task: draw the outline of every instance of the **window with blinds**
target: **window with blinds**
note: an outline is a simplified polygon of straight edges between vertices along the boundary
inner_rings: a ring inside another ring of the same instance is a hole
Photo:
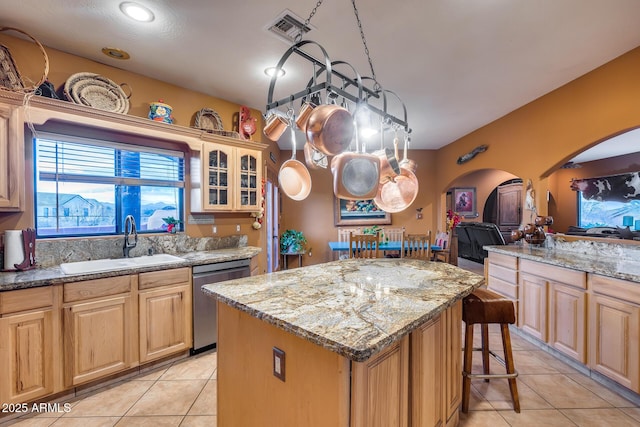
[[[141,146],[52,134],[40,134],[34,139],[35,167],[35,220],[38,237],[106,235],[123,233],[123,220],[128,215],[134,215],[138,232],[154,232],[166,230],[172,219],[179,224],[178,229],[182,230],[184,203],[184,154],[180,152]]]

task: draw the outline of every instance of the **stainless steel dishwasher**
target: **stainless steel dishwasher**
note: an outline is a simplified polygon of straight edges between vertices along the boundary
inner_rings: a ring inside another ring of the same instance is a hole
[[[225,281],[250,276],[250,259],[244,259],[203,265],[193,266],[193,345],[192,354],[198,353],[215,347],[217,342],[217,318],[216,299],[206,295],[201,289],[203,285]]]

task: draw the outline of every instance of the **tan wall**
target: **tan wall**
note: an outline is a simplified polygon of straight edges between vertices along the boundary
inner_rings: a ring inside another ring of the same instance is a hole
[[[525,182],[531,178],[536,192],[536,204],[540,214],[547,213],[546,191],[549,184],[548,176],[578,153],[613,135],[639,126],[638,101],[640,97],[640,48],[636,48],[587,74],[475,131],[437,151],[437,180],[434,184],[439,192],[445,191],[457,178],[475,170],[490,169],[504,170],[522,178]],[[489,149],[463,165],[456,165],[457,158],[482,144],[487,144]]]
[[[147,77],[49,48],[45,48],[51,65],[47,78],[57,89],[63,87],[67,79],[73,74],[80,72],[91,72],[103,75],[118,83],[126,83],[131,87],[132,93],[128,115],[147,117],[149,110],[149,103],[160,99],[173,107],[174,124],[184,126],[192,126],[197,112],[202,108],[211,108],[220,114],[225,130],[232,130],[233,117],[239,110],[240,105],[186,89]],[[9,48],[13,58],[24,80],[29,79],[36,81],[42,76],[44,64],[42,55],[34,44],[17,38],[1,35],[0,42]],[[251,225],[254,220],[247,212],[242,214],[215,214],[215,220],[219,236],[236,234],[236,224],[241,224],[241,233],[248,235],[249,245],[264,247],[266,232],[264,227],[258,231],[252,230]],[[34,223],[32,192],[33,194],[32,159],[27,149],[27,210],[22,213],[0,213],[0,230],[33,227]],[[252,136],[253,140],[270,143],[269,147],[263,152],[263,157],[268,159],[269,150],[279,154],[279,147],[262,136],[262,120],[261,111],[251,109],[251,116],[258,118],[258,131]],[[211,226],[187,225],[187,233],[193,237],[212,236]],[[266,265],[266,253],[260,254],[260,269],[264,272]],[[118,63],[105,57],[105,62],[110,61],[117,65]]]

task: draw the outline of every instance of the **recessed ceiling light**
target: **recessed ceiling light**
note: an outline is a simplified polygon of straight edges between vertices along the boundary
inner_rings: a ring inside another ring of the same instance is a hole
[[[142,22],[150,22],[154,20],[155,16],[151,10],[137,3],[131,2],[124,2],[119,5],[121,11],[127,16],[137,21]]]
[[[269,67],[265,69],[264,72],[267,76],[272,77],[276,74],[276,71],[278,73],[278,77],[281,77],[285,75],[286,74],[285,70],[281,68],[279,69],[278,69],[275,67]]]
[[[103,53],[108,56],[115,59],[125,60],[130,59],[130,55],[125,51],[121,49],[116,48],[104,47],[106,48],[102,48],[102,53]]]

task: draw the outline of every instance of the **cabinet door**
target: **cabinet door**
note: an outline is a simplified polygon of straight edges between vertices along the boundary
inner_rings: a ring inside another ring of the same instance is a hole
[[[235,185],[233,181],[234,152],[233,148],[222,145],[214,144],[205,144],[202,154],[203,190],[203,210],[232,210],[233,206],[233,196],[232,192]]]
[[[245,149],[237,148],[237,169],[238,177],[236,195],[236,210],[249,211],[254,211],[259,209],[261,205],[262,190],[261,157],[261,152]]]
[[[498,187],[497,198],[497,218],[498,216],[497,224],[503,234],[507,243],[511,241],[510,234],[511,230],[516,229],[520,226],[521,218],[522,188],[522,183],[515,183]]]
[[[72,304],[64,308],[64,345],[65,385],[70,386],[79,384],[117,372],[132,366],[134,362],[132,352],[130,335],[135,325],[132,310],[131,296],[127,295],[97,301]]]
[[[409,337],[406,336],[380,353],[364,362],[352,362],[352,376],[351,427],[386,427],[391,426],[408,427],[409,371]]]
[[[640,333],[640,306],[598,294],[590,295],[589,336],[590,347],[589,352],[589,367],[636,392],[640,392],[640,346],[638,337]]]
[[[563,353],[584,364],[587,364],[586,355],[586,333],[585,329],[586,319],[586,295],[583,289],[576,288],[553,282],[549,282],[549,344]]]
[[[445,373],[443,369],[445,355],[443,350],[445,346],[444,341],[444,314],[421,326],[411,333],[411,377],[411,415],[412,425],[424,427],[435,427],[445,425],[444,408],[444,388]]]
[[[444,335],[444,359],[445,365],[444,381],[445,385],[444,406],[444,413],[448,424],[452,416],[458,416],[458,409],[461,403],[462,391],[462,355],[461,351],[462,345],[462,301],[460,300],[443,313],[444,325],[445,330]]]
[[[29,401],[53,393],[53,354],[58,345],[54,346],[53,315],[53,310],[47,310],[9,316],[0,319],[0,364],[2,372],[0,384],[0,402],[7,403],[16,403]]]
[[[192,343],[191,286],[188,284],[184,285],[157,288],[139,293],[139,307],[140,363],[156,359],[191,348]]]
[[[520,286],[519,327],[524,331],[541,340],[546,342],[547,338],[547,324],[546,320],[547,310],[547,281],[542,278],[525,273],[520,273]]]
[[[0,168],[3,172],[0,175],[0,211],[24,211],[25,186],[24,145],[24,132],[23,109],[20,107],[5,105],[0,105]]]

